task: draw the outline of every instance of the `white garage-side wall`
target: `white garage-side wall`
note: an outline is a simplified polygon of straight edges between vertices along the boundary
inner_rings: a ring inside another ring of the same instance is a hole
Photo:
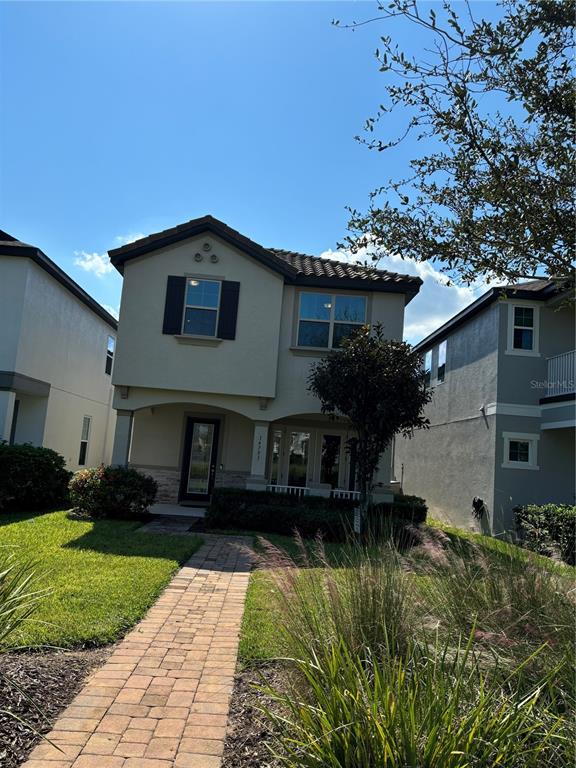
[[[29,442],[51,448],[64,456],[69,469],[77,470],[84,417],[89,415],[91,422],[85,466],[110,461],[116,414],[112,410],[111,376],[105,372],[108,336],[116,337],[115,329],[30,258],[7,257],[0,258],[0,298],[0,337],[2,341],[0,370],[16,372],[20,377],[28,377],[49,385],[48,394],[40,397],[16,390],[16,398],[19,402],[14,437],[15,442]]]

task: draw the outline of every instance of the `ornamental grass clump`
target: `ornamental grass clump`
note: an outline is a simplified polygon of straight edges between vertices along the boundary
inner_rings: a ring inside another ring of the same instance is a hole
[[[379,652],[402,653],[414,631],[414,597],[411,579],[403,568],[400,555],[390,541],[368,546],[357,544],[346,547],[335,563],[328,558],[322,541],[319,537],[310,551],[298,534],[296,538],[300,554],[299,566],[284,552],[263,539],[259,540],[265,553],[260,562],[272,575],[277,587],[275,594],[283,621],[283,630],[287,646],[295,655],[317,646],[341,643],[353,654],[367,647]]]
[[[451,547],[448,537],[421,537],[420,547],[402,555],[391,542],[371,545],[351,544],[336,563],[327,558],[321,540],[309,551],[300,540],[300,563],[265,542],[263,563],[276,581],[275,592],[288,651],[286,685],[265,690],[277,705],[264,711],[273,723],[277,738],[271,748],[280,764],[290,768],[320,766],[334,768],[419,768],[558,767],[573,764],[573,691],[567,681],[574,672],[568,650],[570,631],[566,623],[571,604],[568,585],[534,564],[471,547],[461,551]]]
[[[410,565],[418,576],[417,582],[420,602],[435,620],[442,637],[449,638],[457,634],[468,636],[473,630],[474,642],[487,651],[498,654],[500,668],[506,669],[530,658],[530,662],[524,664],[523,680],[533,683],[551,674],[552,683],[562,695],[562,700],[574,702],[576,696],[575,655],[575,637],[576,595],[573,581],[569,575],[547,569],[534,557],[510,547],[497,551],[485,550],[470,542],[451,542],[445,537],[432,532],[423,535],[423,544],[409,556]],[[542,646],[545,651],[533,655]]]

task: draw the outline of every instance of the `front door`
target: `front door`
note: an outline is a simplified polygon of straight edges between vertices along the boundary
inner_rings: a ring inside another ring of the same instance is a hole
[[[218,420],[188,418],[186,427],[180,490],[180,501],[192,501],[207,502],[213,489],[215,476],[218,442],[219,424]]]

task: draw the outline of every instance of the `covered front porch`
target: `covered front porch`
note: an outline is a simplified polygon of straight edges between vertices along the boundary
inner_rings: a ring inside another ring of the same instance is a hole
[[[277,420],[251,419],[237,412],[214,406],[170,403],[129,411],[118,410],[113,464],[126,464],[154,477],[159,485],[158,503],[206,506],[215,487],[233,487],[303,496],[310,494],[350,499],[359,498],[359,493],[355,489],[355,468],[354,453],[348,446],[353,434],[346,422],[332,421],[320,414],[296,414]],[[387,453],[382,458],[376,495],[382,501],[391,499],[390,476],[391,457]]]

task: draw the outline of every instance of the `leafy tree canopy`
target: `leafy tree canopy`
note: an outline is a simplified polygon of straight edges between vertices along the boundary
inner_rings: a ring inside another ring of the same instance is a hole
[[[356,449],[357,475],[364,502],[366,502],[381,455],[396,434],[412,436],[414,429],[427,427],[428,421],[422,414],[422,409],[430,399],[431,395],[425,384],[420,355],[405,342],[385,340],[382,325],[378,324],[372,328],[368,325],[343,342],[343,346],[312,366],[309,378],[309,390],[320,400],[322,412],[333,417],[342,416],[348,419],[357,434]]]
[[[574,134],[575,82],[572,56],[575,0],[507,0],[501,4],[502,16],[497,22],[474,18],[472,10],[483,9],[481,4],[443,2],[441,6],[424,9],[418,0],[394,0],[378,6],[378,17],[358,23],[383,22],[391,33],[382,37],[376,54],[385,77],[385,102],[365,126],[374,136],[360,140],[376,151],[390,151],[408,135],[415,135],[425,152],[412,160],[406,178],[390,180],[372,193],[368,212],[351,211],[347,244],[355,253],[362,245],[420,260],[438,259],[446,271],[468,283],[480,277],[515,281],[544,275],[573,285],[575,157]],[[393,24],[397,16],[416,26],[430,42],[411,56],[394,42]],[[377,139],[376,129],[387,135]]]

